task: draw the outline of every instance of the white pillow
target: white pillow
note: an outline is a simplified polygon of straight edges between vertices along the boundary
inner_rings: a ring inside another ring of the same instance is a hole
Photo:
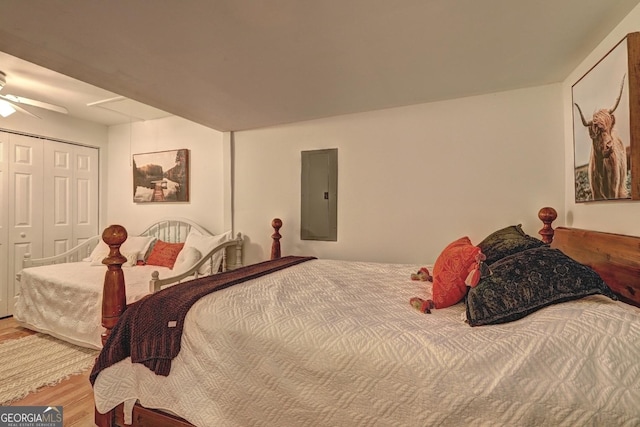
[[[101,239],[93,250],[88,258],[85,258],[86,261],[94,262],[98,261],[100,262],[107,256],[109,252],[109,248]]]
[[[120,252],[127,260],[122,265],[122,267],[132,267],[136,265],[138,260],[138,253],[124,253]],[[102,260],[108,255],[108,251],[104,256],[95,258],[91,260],[91,266],[104,266]]]
[[[202,257],[202,253],[194,247],[183,247],[177,257],[172,271],[176,274],[180,274],[186,271],[199,261]]]
[[[137,259],[145,262],[150,252],[150,249],[155,242],[157,241],[157,237],[147,236],[137,236],[142,239],[146,239],[146,243],[144,245],[141,250],[138,251],[138,257]],[[124,243],[126,244],[129,239]],[[142,242],[138,242],[139,245]]]
[[[205,236],[195,229],[191,229],[185,241],[184,248],[193,247],[200,251],[203,257],[207,255],[210,251],[219,245],[232,239],[231,230],[223,234],[212,236]],[[212,262],[207,261],[199,268],[198,272],[200,276],[204,276],[217,273],[220,267],[222,260],[222,251],[218,251],[212,258]]]
[[[151,244],[157,239],[151,236],[129,236],[120,248],[120,252],[124,255],[129,254],[136,254],[136,260],[143,260]],[[97,261],[100,266],[102,261],[109,253],[109,246],[101,240],[97,246],[96,246],[87,260],[91,261],[93,263]]]

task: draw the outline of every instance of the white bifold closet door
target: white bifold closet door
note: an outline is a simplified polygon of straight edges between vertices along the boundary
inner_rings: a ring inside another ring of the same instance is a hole
[[[43,200],[45,208],[43,218],[43,256],[48,256],[60,254],[94,236],[98,233],[98,149],[91,148],[64,143],[48,141],[44,146],[44,175]]]
[[[42,256],[43,204],[42,200],[43,182],[43,140],[16,134],[6,134],[5,139],[9,146],[7,163],[8,193],[7,197],[8,213],[7,231],[8,235],[8,269],[4,271],[7,275],[4,279],[7,288],[1,292],[4,301],[0,309],[0,314],[8,315],[12,313],[15,284],[15,275],[21,268],[23,257],[27,252],[37,257]]]
[[[21,269],[25,253],[35,258],[57,255],[98,233],[98,149],[23,135],[0,132],[2,141],[8,145],[7,160],[1,170],[7,174],[7,199],[2,203],[8,205],[7,219],[2,226],[6,231],[7,268],[2,269],[8,274],[0,276],[0,308],[0,317],[13,314],[13,298],[18,289],[15,276]]]

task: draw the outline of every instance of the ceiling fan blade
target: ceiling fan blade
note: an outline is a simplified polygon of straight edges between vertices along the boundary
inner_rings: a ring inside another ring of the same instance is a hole
[[[63,114],[68,114],[68,110],[64,107],[24,97],[8,94],[6,95],[0,95],[4,99],[10,101],[14,103],[23,104],[37,107],[50,110]]]
[[[7,102],[15,109],[18,111],[28,115],[32,117],[40,119],[40,117],[32,113],[21,106],[17,103],[12,101],[12,100],[7,98],[6,96],[0,95],[0,98],[4,99]]]

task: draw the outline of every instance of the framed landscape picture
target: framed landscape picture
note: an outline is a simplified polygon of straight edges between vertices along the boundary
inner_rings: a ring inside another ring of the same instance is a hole
[[[574,155],[575,201],[580,202],[629,199],[640,199],[640,161],[640,151],[637,147],[640,142],[640,112],[638,96],[640,76],[637,69],[640,64],[640,33],[630,33],[620,42],[572,86]]]
[[[159,202],[189,202],[189,150],[184,149],[138,154],[133,154],[133,199],[136,203]]]

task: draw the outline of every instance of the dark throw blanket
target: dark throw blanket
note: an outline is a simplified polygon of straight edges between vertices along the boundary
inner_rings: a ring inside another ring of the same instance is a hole
[[[92,385],[102,370],[130,356],[133,363],[141,363],[157,374],[166,376],[170,373],[172,359],[178,355],[181,347],[181,339],[185,317],[192,305],[201,298],[211,293],[315,258],[307,257],[288,256],[193,280],[161,290],[129,305],[112,331],[104,347],[98,357],[90,375]]]

